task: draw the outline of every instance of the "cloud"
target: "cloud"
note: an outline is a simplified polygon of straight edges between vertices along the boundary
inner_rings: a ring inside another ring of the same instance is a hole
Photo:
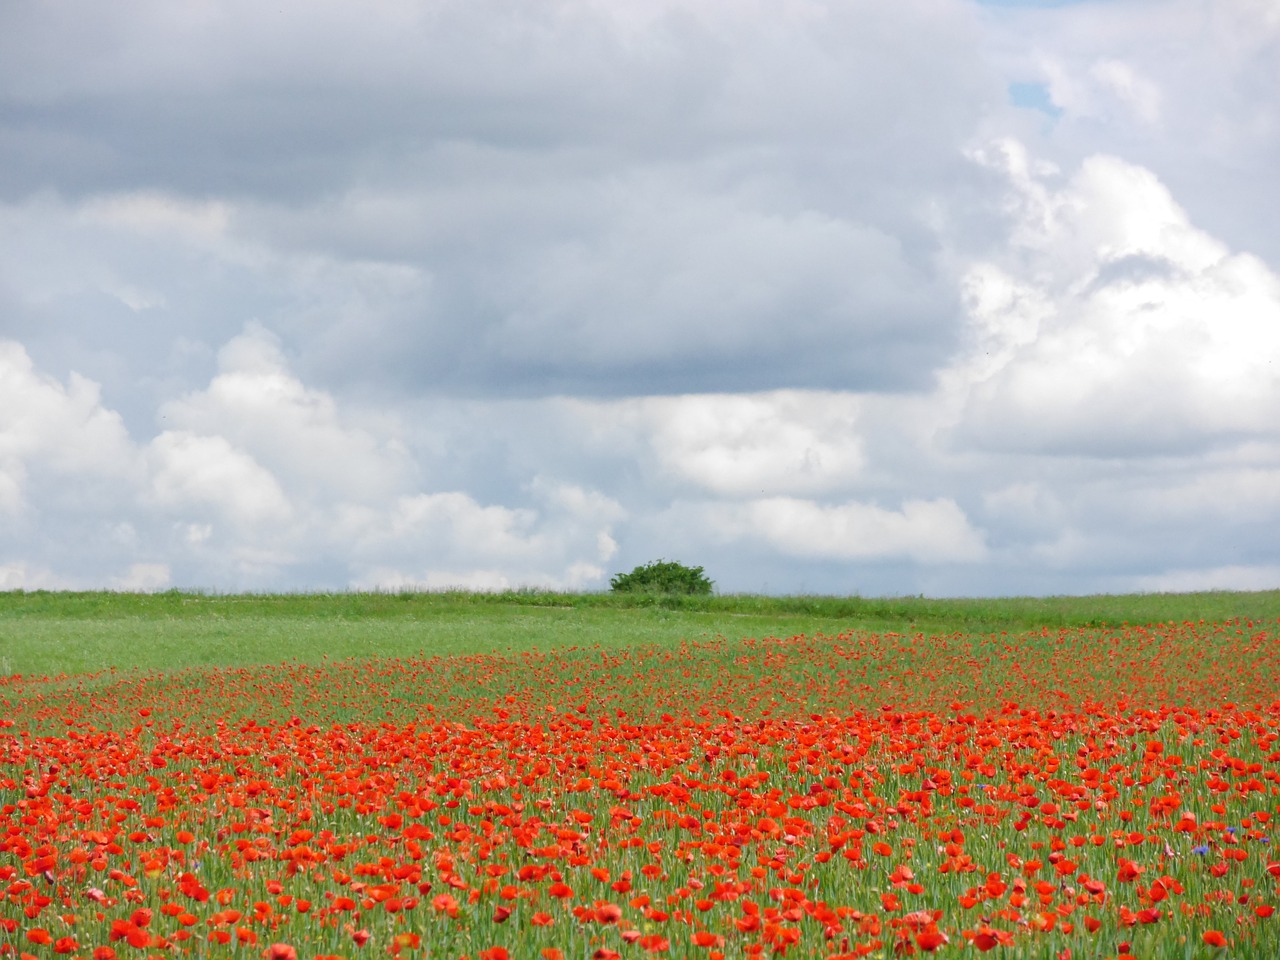
[[[31,471],[62,476],[96,476],[104,482],[128,473],[135,454],[119,417],[101,406],[98,385],[73,372],[66,385],[38,371],[21,344],[0,339],[0,509],[13,514],[25,504],[27,481]]]
[[[136,563],[131,565],[123,575],[111,579],[108,585],[109,589],[127,592],[155,592],[171,585],[171,573],[166,563]]]
[[[862,398],[850,393],[796,390],[746,394],[705,394],[572,404],[571,415],[587,424],[597,441],[628,449],[629,455],[651,459],[659,474],[705,491],[728,496],[758,496],[770,494],[821,493],[848,488],[859,480],[865,461],[857,420]]]
[[[1169,0],[1156,12],[1146,0],[1118,0],[1106,3],[1081,3],[1048,10],[1005,10],[987,13],[985,41],[993,63],[1015,82],[1045,84],[1059,113],[1055,121],[1014,135],[1035,138],[1035,149],[1072,165],[1091,153],[1107,152],[1149,169],[1170,188],[1198,224],[1233,247],[1252,251],[1280,269],[1280,239],[1266,226],[1280,216],[1280,191],[1270,188],[1268,174],[1280,161],[1280,124],[1276,123],[1275,90],[1280,89],[1280,18],[1269,0]]]
[[[169,243],[176,242],[195,247],[218,248],[226,243],[231,221],[232,206],[225,201],[211,200],[198,201],[151,190],[97,195],[86,200],[76,211],[76,218],[85,225],[105,228],[127,234],[155,239]]]
[[[1117,114],[1138,123],[1153,125],[1161,120],[1163,97],[1159,86],[1124,60],[1103,59],[1095,62],[1082,74],[1069,72],[1057,63],[1050,62],[1045,66],[1049,77],[1049,97],[1054,106],[1069,113],[1073,118],[1109,118]]]
[[[1046,483],[1029,480],[1024,480],[986,491],[983,496],[984,511],[987,516],[1000,523],[1010,525],[1021,531],[1029,531],[1036,535],[1050,535],[1061,529],[1069,515],[1066,506]]]
[[[583,2],[527,7],[490,0],[443,0],[429,5],[385,3],[355,10],[338,3],[285,2],[268,8],[241,0],[227,0],[187,15],[155,2],[131,2],[70,17],[59,5],[4,12],[0,83],[12,108],[9,124],[23,135],[10,141],[6,165],[10,184],[146,183],[193,194],[253,191],[293,197],[330,188],[356,165],[413,155],[425,143],[471,141],[515,150],[596,145],[663,156],[716,138],[823,139],[839,124],[882,120],[924,88],[962,106],[952,91],[973,85],[966,48],[955,39],[973,26],[965,5],[904,2],[886,10],[863,3],[666,3],[645,5]],[[900,140],[919,143],[959,122],[927,99],[917,106],[940,118],[941,127],[893,131]]]
[[[354,584],[421,588],[538,586],[577,589],[598,584],[607,574],[601,564],[611,559],[618,548],[609,531],[625,514],[620,505],[601,494],[572,485],[537,479],[530,487],[536,506],[517,508],[482,504],[462,492],[408,495],[400,498],[391,509],[380,513],[369,510],[344,511],[335,532],[347,542],[357,571]]]
[[[352,582],[352,588],[361,590],[430,591],[460,590],[464,591],[491,592],[526,589],[573,591],[596,588],[604,574],[601,567],[588,563],[576,563],[559,573],[541,569],[515,573],[508,569],[432,569],[410,572],[388,567],[376,567]]]
[[[1132,578],[1129,589],[1142,592],[1185,592],[1219,590],[1235,591],[1242,590],[1271,590],[1280,589],[1280,565],[1260,566],[1227,566],[1207,568],[1174,570]]]
[[[193,508],[215,507],[219,514],[246,528],[287,521],[292,511],[289,501],[274,476],[246,453],[221,436],[202,436],[183,431],[166,431],[154,440],[149,450],[152,472],[151,487],[158,504],[186,517]]]
[[[535,478],[524,490],[528,506],[485,504],[463,491],[422,492],[417,486],[423,470],[404,440],[404,424],[386,414],[360,423],[342,412],[329,393],[305,386],[292,372],[276,337],[253,323],[219,352],[219,370],[207,388],[164,406],[164,416],[175,424],[208,433],[204,438],[180,433],[183,444],[198,448],[182,461],[181,490],[195,500],[221,497],[223,510],[234,518],[253,520],[254,535],[243,535],[244,546],[272,543],[273,549],[253,562],[275,566],[281,576],[305,557],[330,557],[352,586],[428,587],[484,584],[588,584],[605,576],[598,564],[616,549],[608,531],[622,515],[621,507],[598,492],[550,478]],[[221,445],[214,458],[243,476],[213,477],[198,457],[211,444]],[[204,551],[209,532],[196,522],[187,528],[187,541]],[[153,445],[163,450],[172,433],[166,432]],[[272,534],[263,522],[270,520],[280,529]],[[161,471],[158,484],[170,478]]]
[[[73,12],[65,3],[0,5],[0,561],[5,583],[277,589],[313,586],[602,586],[609,572],[664,556],[704,565],[722,589],[966,593],[1126,588],[1146,578],[1208,570],[1245,581],[1275,566],[1277,419],[1280,125],[1280,18],[1266,0],[1186,0],[1051,4],[844,0],[674,0],[514,5],[503,0],[167,4],[127,0]]]
[[[1151,522],[1180,520],[1184,522],[1216,520],[1234,525],[1251,522],[1260,526],[1267,526],[1280,520],[1280,466],[1238,465],[1207,462],[1185,476],[1169,480],[1158,490],[1147,490],[1132,498],[1131,510]]]
[[[905,501],[899,510],[889,510],[857,501],[830,505],[782,496],[751,501],[739,507],[722,506],[711,511],[712,521],[722,535],[735,539],[758,538],[789,555],[847,560],[867,560],[904,557],[921,564],[971,563],[983,559],[986,553],[982,534],[970,525],[964,513],[954,501],[945,498],[929,501]]]
[[[836,373],[869,386],[893,386],[922,378],[930,357],[904,343],[914,337],[928,343],[953,304],[929,273],[907,263],[898,238],[869,226],[812,211],[767,212],[745,205],[744,198],[688,194],[664,181],[625,185],[604,204],[620,206],[603,235],[550,244],[517,272],[493,309],[501,318],[482,343],[487,357],[514,372],[521,368],[561,381],[583,367],[606,375],[661,377],[674,366],[672,384],[691,374],[703,383],[732,387],[800,373],[793,365],[802,361],[811,379],[825,383]],[[694,358],[701,358],[702,370],[690,369]]]
[[[965,394],[960,433],[990,449],[1125,456],[1198,450],[1247,437],[1276,436],[1280,393],[1280,279],[1254,256],[1235,253],[1193,225],[1151,172],[1108,156],[1089,157],[1068,181],[1034,171],[1020,145],[1006,143],[981,156],[1008,176],[1013,245],[1007,257],[973,264],[964,278],[973,339],[967,360],[943,376],[953,388]]]
[[[278,340],[261,325],[251,324],[219,350],[217,371],[204,389],[191,391],[162,405],[159,422],[170,425],[143,445],[131,439],[117,414],[103,406],[98,385],[74,374],[65,385],[40,372],[19,344],[0,343],[0,507],[13,516],[0,559],[8,587],[100,585],[115,589],[159,589],[176,582],[220,588],[284,586],[315,579],[332,586],[523,584],[582,587],[600,583],[617,546],[611,531],[626,513],[617,502],[591,488],[548,475],[527,481],[520,505],[485,504],[467,492],[422,490],[418,458],[406,447],[396,417],[347,414],[327,391],[308,387],[295,376]]]
[[[50,243],[87,246],[75,271],[133,327],[164,322],[211,346],[256,316],[285,339],[310,382],[415,395],[420,391],[527,397],[569,393],[612,396],[813,386],[906,389],[922,386],[947,352],[958,304],[937,267],[931,212],[972,177],[959,149],[1000,84],[983,70],[971,42],[976,20],[964,3],[654,4],[571,3],[526,9],[497,0],[369,7],[356,15],[339,4],[256,5],[226,0],[190,17],[146,1],[97,12],[72,28],[57,8],[8,12],[0,24],[0,78],[8,137],[0,137],[0,191],[18,211],[19,233],[51,232]],[[34,196],[62,215],[40,226],[23,214]],[[64,289],[45,312],[67,319],[80,307]],[[80,364],[113,389],[108,371]]]
[[[289,369],[278,338],[256,323],[250,323],[244,332],[227,343],[218,354],[218,371],[207,387],[161,406],[161,418],[180,430],[221,437],[247,453],[295,492],[313,490],[315,495],[362,501],[383,499],[411,484],[415,469],[403,445],[394,438],[380,439],[358,424],[345,423],[331,394],[306,387]]]
[[[71,589],[73,584],[46,568],[34,567],[23,562],[0,564],[0,590],[8,591],[15,590],[60,590]]]

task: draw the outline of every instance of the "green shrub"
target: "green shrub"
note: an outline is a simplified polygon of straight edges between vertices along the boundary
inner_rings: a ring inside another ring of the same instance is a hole
[[[628,574],[619,573],[610,580],[611,589],[615,592],[666,594],[708,595],[712,592],[713,582],[705,576],[702,567],[688,567],[677,562],[658,560],[636,568]]]

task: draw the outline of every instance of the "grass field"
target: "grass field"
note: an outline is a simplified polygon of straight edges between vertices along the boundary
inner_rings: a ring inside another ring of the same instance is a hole
[[[467,958],[471,960],[912,956],[1270,958],[1280,956],[1280,857],[1274,850],[1280,807],[1280,592],[966,601],[719,597],[683,601],[551,594],[267,596],[0,594],[0,949],[0,957]]]
[[[47,675],[92,673],[112,668],[154,670],[348,658],[521,651],[596,644],[608,648],[674,645],[685,639],[835,634],[848,630],[979,634],[1049,628],[1232,619],[1274,620],[1280,617],[1279,590],[1249,593],[1150,594],[1086,597],[967,599],[723,596],[662,598],[606,594],[504,593],[387,593],[243,595],[0,592],[0,674]]]

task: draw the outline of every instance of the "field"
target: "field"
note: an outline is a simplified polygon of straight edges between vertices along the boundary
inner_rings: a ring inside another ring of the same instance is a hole
[[[1280,593],[998,601],[716,598],[681,603],[554,595],[249,597],[0,594],[0,957],[466,957],[470,960],[683,957],[1280,957],[1280,855],[1273,850],[1280,807]]]

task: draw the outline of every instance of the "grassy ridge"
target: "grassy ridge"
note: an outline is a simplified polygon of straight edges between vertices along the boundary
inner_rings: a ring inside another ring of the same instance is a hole
[[[461,591],[250,594],[214,594],[174,591],[151,593],[19,591],[0,592],[0,621],[37,617],[88,619],[132,617],[174,619],[232,618],[246,616],[398,619],[428,617],[449,609],[542,608],[607,610],[662,609],[694,612],[753,615],[798,615],[946,629],[1030,628],[1040,626],[1085,626],[1242,617],[1267,620],[1280,617],[1280,590],[1249,592],[1150,593],[1121,595],[983,598],[937,598],[913,597],[874,598],[807,595],[773,596],[746,594],[691,596],[614,593],[561,593],[529,590],[483,593]]]
[[[607,648],[674,645],[683,639],[722,635],[730,638],[825,634],[851,630],[946,633],[1020,632],[1033,629],[1240,618],[1270,621],[1280,620],[1280,592],[1112,595],[1085,597],[957,599],[731,595],[690,597],[518,591],[503,593],[442,592],[217,595],[171,591],[157,594],[17,591],[0,593],[0,674],[55,675],[131,669],[168,670],[191,666],[227,666],[358,657],[496,652],[598,645]]]

